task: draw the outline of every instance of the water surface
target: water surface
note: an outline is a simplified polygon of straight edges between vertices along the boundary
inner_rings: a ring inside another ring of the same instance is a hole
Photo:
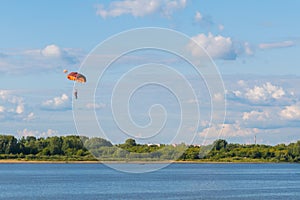
[[[248,200],[265,199],[283,199],[290,200],[295,199],[300,200],[300,164],[173,164],[163,169],[151,173],[131,174],[117,171],[102,164],[0,164],[0,199],[12,199],[16,200],[31,199],[53,199],[76,200],[105,199],[125,199],[132,200],[149,199],[153,200],[168,199],[180,200],[219,199],[244,199]],[[137,164],[120,164],[129,167],[137,167]]]

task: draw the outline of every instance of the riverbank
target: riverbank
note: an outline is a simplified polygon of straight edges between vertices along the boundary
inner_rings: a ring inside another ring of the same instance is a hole
[[[101,163],[101,161],[55,161],[41,160],[37,161],[39,160],[22,160],[6,159],[2,159],[4,160],[0,160],[0,164],[24,164],[28,163],[37,164],[49,164],[54,163],[52,164],[69,163],[87,163],[85,164],[92,163]]]
[[[132,164],[164,164],[168,163],[187,164],[185,163],[192,164],[268,164],[268,163],[272,164],[277,163],[296,163],[294,162],[281,162],[261,161],[236,161],[232,162],[218,161],[209,161],[205,160],[201,161],[59,161],[37,160],[24,160],[6,159],[2,159],[1,161],[0,159],[0,164],[121,164],[125,163]]]

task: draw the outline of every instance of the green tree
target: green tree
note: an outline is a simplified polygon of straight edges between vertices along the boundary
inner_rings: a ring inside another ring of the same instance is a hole
[[[39,149],[38,148],[38,142],[36,138],[37,137],[31,136],[27,136],[25,139],[24,137],[19,141],[20,147],[21,150],[22,148],[22,153],[25,155],[31,154],[35,154],[34,155],[38,153]]]
[[[83,144],[79,136],[75,136],[71,135],[72,136],[68,136],[62,137],[62,151],[64,155],[75,155],[79,149],[84,149]]]
[[[62,148],[62,142],[63,142],[61,137],[55,136],[53,137],[47,138],[48,142],[48,148],[50,152],[50,155],[61,155],[63,153]]]
[[[185,160],[192,160],[199,159],[200,157],[200,147],[198,146],[189,146],[185,151],[180,158],[180,159]]]
[[[220,139],[218,140],[216,140],[213,145],[213,150],[215,150],[220,151],[218,150],[226,149],[228,142],[226,140]]]
[[[15,154],[19,152],[19,147],[17,139],[13,136],[9,135],[0,135],[0,154]]]
[[[131,139],[127,139],[125,142],[125,145],[129,147],[136,146],[137,145],[135,140],[130,138]]]
[[[85,141],[84,145],[88,150],[93,149],[97,149],[101,147],[111,147],[114,145],[110,144],[112,143],[102,138],[98,138],[94,137],[95,138],[91,138]]]

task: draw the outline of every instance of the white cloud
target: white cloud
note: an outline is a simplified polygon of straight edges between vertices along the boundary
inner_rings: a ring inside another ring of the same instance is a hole
[[[259,44],[259,48],[262,49],[266,49],[281,48],[291,47],[295,45],[295,42],[291,41],[283,41],[283,42],[267,43],[263,43]]]
[[[72,49],[62,48],[54,44],[50,44],[52,45],[47,45],[46,47],[41,50],[40,49],[40,54],[44,57],[48,59],[55,59],[67,62],[68,63],[74,64],[78,62],[78,59],[75,54],[74,56],[73,53],[74,53]]]
[[[199,48],[195,45],[195,41],[197,44],[207,51],[207,52],[213,59],[217,59],[232,60],[236,59],[238,55],[245,53],[249,53],[250,52],[249,48],[251,48],[246,44],[248,43],[242,44],[237,44],[239,45],[234,44],[234,43],[230,37],[226,37],[219,35],[215,36],[211,33],[207,34],[209,35],[201,34],[192,37],[193,42],[188,43],[188,48],[192,53],[195,56],[203,56],[204,52],[199,50]]]
[[[195,15],[194,16],[194,22],[204,28],[207,28],[209,31],[213,26],[217,25],[216,24],[213,20],[211,16],[203,14],[199,11],[196,11]],[[218,26],[217,28],[219,28]]]
[[[15,113],[16,112],[18,114],[22,114],[24,111],[24,105],[25,104],[21,103],[17,105]]]
[[[0,116],[1,120],[13,120],[14,122],[19,121],[23,121],[21,120],[28,121],[34,119],[34,113],[32,112],[29,113],[28,111],[26,112],[25,106],[25,102],[23,98],[23,97],[18,96],[17,92],[12,90],[0,90]]]
[[[235,141],[241,143],[249,143],[254,144],[254,136],[256,136],[257,142],[262,143],[270,143],[271,140],[273,144],[274,143],[282,143],[283,138],[289,138],[288,134],[291,134],[285,129],[287,128],[289,129],[296,126],[288,126],[292,124],[285,123],[281,123],[281,121],[278,121],[279,117],[276,113],[279,110],[273,111],[272,110],[266,112],[264,111],[256,111],[248,113],[248,118],[244,115],[248,121],[253,119],[253,125],[249,126],[242,121],[236,121],[232,123],[218,124],[213,124],[208,127],[208,126],[198,133],[200,140],[203,144],[210,144],[216,140],[221,138],[227,140],[231,142]],[[269,116],[269,121],[255,121],[256,116],[260,117],[264,116],[268,112],[272,115],[274,114],[277,116]],[[295,135],[293,138],[297,137],[299,135]],[[277,124],[274,125],[274,123],[280,123],[279,125]]]
[[[32,112],[30,112],[27,116],[22,119],[25,121],[31,121],[35,119],[36,118],[34,113]]]
[[[265,121],[269,119],[270,117],[270,113],[267,111],[258,111],[254,110],[249,112],[244,112],[243,115],[242,119],[246,121],[254,120],[257,121]]]
[[[0,65],[0,72],[17,74],[16,73],[40,72],[41,71],[45,72],[45,70],[51,70],[59,68],[62,66],[73,64],[71,65],[79,64],[79,60],[83,58],[84,54],[81,50],[77,49],[66,48],[62,48],[54,44],[52,44],[40,49],[27,49],[7,50],[5,58],[1,58]]]
[[[257,128],[261,130],[269,130],[272,132],[287,127],[299,127],[300,113],[300,95],[299,91],[295,86],[300,82],[298,78],[294,79],[292,77],[266,77],[254,76],[246,76],[242,79],[239,77],[235,77],[225,78],[225,84],[228,91],[226,95],[227,99],[227,103],[226,122],[229,123],[237,122],[241,127],[248,128]]]
[[[296,105],[287,106],[282,110],[281,110],[279,114],[283,119],[292,120],[300,120],[300,105],[298,104]]]
[[[219,24],[215,23],[211,16],[202,14],[200,11],[196,11],[195,15],[194,16],[194,22],[203,27],[208,29],[209,30],[214,27],[218,29],[219,31],[223,31],[225,28],[226,27],[222,24]]]
[[[254,54],[254,49],[253,51],[254,47],[253,49],[250,44],[247,42],[245,42],[243,46],[245,54],[247,55],[251,55],[250,56]]]
[[[44,56],[49,57],[60,57],[62,56],[62,52],[61,47],[60,49],[57,45],[51,44],[53,45],[49,45],[45,47],[45,48],[41,50],[41,54]]]
[[[296,121],[300,120],[300,106],[298,105],[292,105],[290,106],[286,106],[283,108],[278,107],[264,108],[260,110],[256,109],[249,112],[244,112],[242,117],[242,121],[240,123],[245,127],[252,127],[264,129],[275,129],[287,127],[298,127],[299,125],[298,123],[294,123],[294,121]]]
[[[24,102],[23,98],[18,96],[14,95],[13,91],[5,90],[0,90],[0,103],[6,106],[2,106],[2,114],[5,110],[6,111],[11,113],[20,114],[24,113],[25,109],[24,106]]]
[[[207,37],[205,34],[200,34],[192,38],[196,43],[206,50],[209,55],[213,58],[220,58],[224,59],[236,57],[236,53],[234,52],[233,45],[231,38],[227,37],[228,38],[219,35],[217,36],[212,35],[212,33],[209,33]],[[196,48],[194,46],[190,46],[192,51],[193,55],[198,56],[196,55],[202,54],[202,52],[198,52]]]
[[[253,88],[248,90],[245,95],[249,100],[254,101],[263,101],[270,98],[275,99],[279,99],[285,95],[285,91],[280,87],[272,85],[270,82],[267,82],[260,87],[260,86],[256,86]]]
[[[5,107],[1,106],[0,107],[0,113],[6,112],[5,111]]]
[[[22,137],[23,136],[25,137],[30,136],[34,136],[39,138],[40,137],[44,137],[44,138],[53,136],[57,136],[58,135],[58,131],[51,129],[49,129],[46,131],[41,132],[37,130],[30,130],[26,128],[22,130],[17,130],[17,132],[18,136]]]
[[[267,82],[260,85],[253,85],[255,86],[249,88],[245,82],[243,81],[244,82],[239,81],[238,86],[239,84],[240,88],[236,90],[230,91],[228,93],[228,97],[232,100],[239,101],[245,103],[249,103],[259,105],[286,105],[294,101],[294,97],[291,92],[285,91],[282,87],[275,85],[270,82]]]
[[[264,129],[272,129],[282,127],[286,125],[286,122],[277,120],[279,119],[278,112],[280,109],[276,107],[277,108],[265,108],[260,110],[256,109],[248,112],[244,112],[242,115],[242,121],[240,121],[240,125],[241,124],[245,127],[259,128]]]
[[[200,22],[203,18],[202,14],[198,11],[197,11],[194,18],[196,22]]]
[[[239,86],[244,87],[246,84],[247,83],[243,80],[240,80],[237,82]]]
[[[38,136],[39,135],[39,131],[35,130],[29,130],[25,128],[26,129],[21,130],[17,130],[17,132],[18,136],[22,137],[23,135],[24,137],[31,136]]]
[[[42,107],[43,109],[56,110],[62,110],[69,109],[71,108],[70,101],[69,97],[65,94],[62,94],[62,95],[58,97],[54,97],[53,99],[47,100],[42,103]]]
[[[117,17],[125,14],[129,14],[134,16],[137,17],[141,17],[155,13],[159,12],[165,16],[169,17],[170,16],[171,16],[174,11],[184,8],[186,5],[186,0],[126,0],[122,1],[113,1],[109,4],[108,8],[105,8],[103,4],[97,5],[97,9],[96,14],[102,17],[102,18],[113,17]]]
[[[211,126],[204,129],[200,132],[199,131],[199,136],[203,138],[204,137],[211,140],[211,139],[215,140],[219,138],[241,137],[249,136],[250,135],[258,132],[258,129],[256,128],[245,128],[241,127],[241,125],[237,123],[232,123],[234,124],[214,124]]]
[[[7,90],[0,90],[0,97],[3,101],[4,100],[8,99],[11,92]]]
[[[216,101],[221,102],[219,101],[224,101],[225,99],[224,95],[220,93],[215,93],[213,96],[213,100]]]

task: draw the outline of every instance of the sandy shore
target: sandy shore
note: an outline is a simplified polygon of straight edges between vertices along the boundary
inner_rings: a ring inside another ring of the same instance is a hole
[[[71,163],[86,164],[102,164],[100,163],[106,164],[104,163],[111,164],[120,164],[124,163],[141,164],[147,164],[151,163],[152,164],[156,164],[177,163],[198,163],[200,162],[184,161],[45,161],[23,160],[5,159],[4,160],[0,160],[0,164],[25,164],[29,163],[36,164],[64,164],[68,163],[73,164]]]
[[[75,163],[82,164],[102,164],[100,163],[106,164],[104,163],[113,164],[131,163],[134,164],[157,164],[176,163],[182,163],[201,164],[256,164],[271,163],[275,163],[273,162],[227,162],[207,161],[37,161],[29,160],[31,161],[24,160],[4,159],[5,160],[0,160],[0,164],[31,164],[29,163],[36,164],[64,164],[68,163],[73,164],[71,163],[77,164]]]
[[[22,160],[6,159],[2,160],[0,160],[0,164],[7,164],[12,163],[12,164],[14,163],[19,164],[17,163],[23,164],[21,163],[26,163],[43,164],[49,164],[54,163],[52,164],[67,163],[102,163],[99,161],[36,161],[30,160],[32,161]]]

